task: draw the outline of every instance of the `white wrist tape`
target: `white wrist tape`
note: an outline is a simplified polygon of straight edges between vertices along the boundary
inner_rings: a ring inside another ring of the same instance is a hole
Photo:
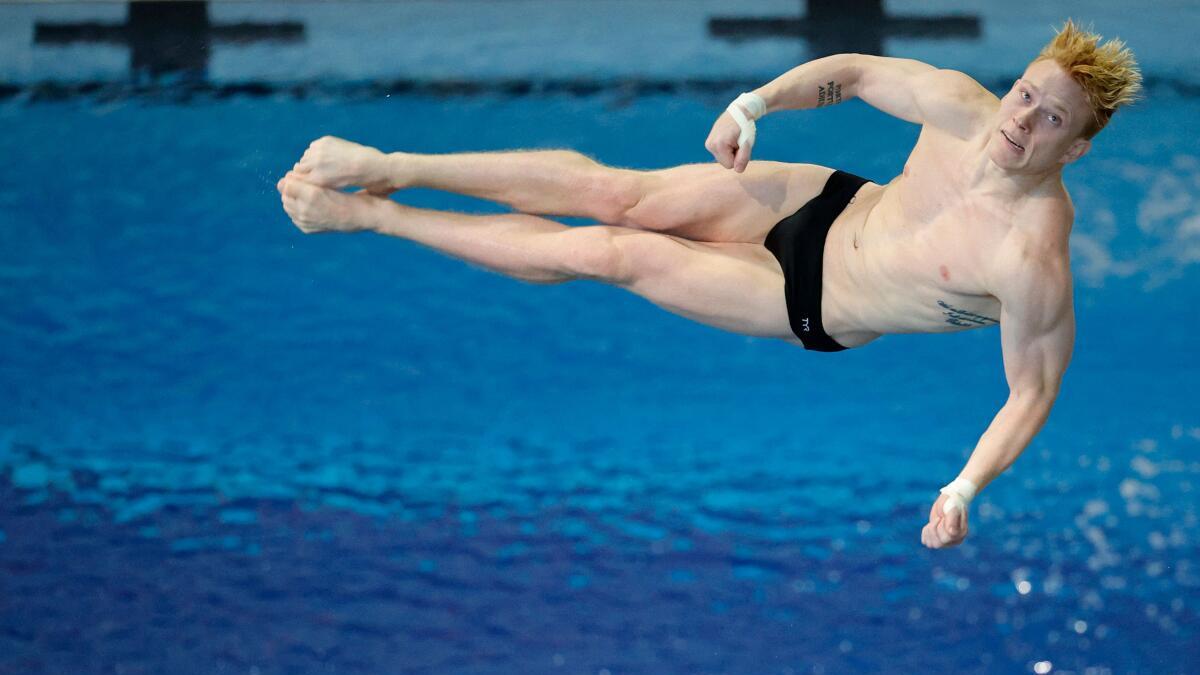
[[[943,506],[943,513],[948,516],[955,510],[960,508],[965,512],[970,503],[977,493],[978,488],[973,482],[960,476],[942,488],[939,493],[949,495]]]
[[[751,92],[741,93],[726,109],[739,126],[741,132],[738,139],[738,146],[743,147],[748,142],[753,143],[756,135],[756,129],[755,120],[765,115],[767,106],[764,100],[758,95]]]

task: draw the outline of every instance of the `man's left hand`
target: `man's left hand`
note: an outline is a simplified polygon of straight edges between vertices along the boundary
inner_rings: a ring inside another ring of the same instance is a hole
[[[921,540],[926,547],[935,549],[956,546],[964,540],[968,532],[968,517],[965,508],[954,509],[948,514],[944,514],[943,508],[950,496],[942,493],[931,509],[928,524],[922,529]]]

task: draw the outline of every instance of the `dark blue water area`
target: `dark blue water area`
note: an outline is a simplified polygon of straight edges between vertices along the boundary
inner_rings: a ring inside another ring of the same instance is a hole
[[[302,236],[283,215],[273,185],[313,138],[329,133],[390,149],[432,152],[568,146],[613,165],[647,169],[708,160],[702,142],[726,98],[597,96],[516,98],[395,96],[375,101],[238,98],[179,104],[139,101],[7,102],[0,115],[0,415],[0,672],[696,673],[974,672],[1187,673],[1198,663],[1200,418],[1196,404],[1200,231],[1200,141],[1181,123],[1200,114],[1196,100],[1167,96],[1121,113],[1067,178],[1078,212],[1072,240],[1078,334],[1074,358],[1050,421],[1015,465],[972,504],[972,533],[960,548],[929,552],[918,538],[938,488],[956,475],[1007,395],[996,328],[948,335],[887,336],[861,349],[827,355],[694,325],[620,290],[587,281],[546,287],[512,281],[396,239],[371,234]],[[899,172],[917,129],[853,102],[833,109],[774,116],[760,122],[757,158],[821,163],[884,181]],[[413,190],[395,198],[419,206],[485,213],[502,207],[439,193]]]

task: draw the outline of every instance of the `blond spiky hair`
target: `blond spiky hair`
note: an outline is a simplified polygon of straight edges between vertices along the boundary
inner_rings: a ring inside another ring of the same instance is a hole
[[[1086,138],[1091,138],[1105,126],[1116,109],[1135,100],[1141,89],[1141,76],[1135,57],[1120,39],[1112,39],[1100,45],[1100,36],[1082,29],[1069,18],[1056,35],[1043,49],[1035,61],[1051,59],[1065,70],[1082,88],[1095,116],[1086,126],[1083,133]]]

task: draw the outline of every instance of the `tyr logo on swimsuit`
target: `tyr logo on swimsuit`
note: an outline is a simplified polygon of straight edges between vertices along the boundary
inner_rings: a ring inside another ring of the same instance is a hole
[[[809,317],[803,317],[802,319],[803,331],[806,332],[810,332]]]

